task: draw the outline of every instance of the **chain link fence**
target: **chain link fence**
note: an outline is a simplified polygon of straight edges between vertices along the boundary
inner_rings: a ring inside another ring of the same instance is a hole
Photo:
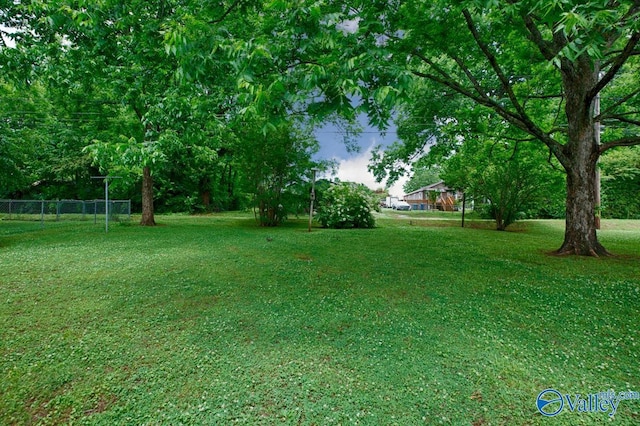
[[[96,223],[105,218],[106,205],[105,200],[0,200],[0,219],[5,220],[38,221],[42,222],[49,221],[76,220],[92,220]],[[131,219],[131,200],[108,200],[109,221],[122,221]]]

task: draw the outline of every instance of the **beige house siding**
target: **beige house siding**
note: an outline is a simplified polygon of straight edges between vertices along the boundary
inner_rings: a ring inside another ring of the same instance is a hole
[[[455,210],[457,201],[461,198],[461,194],[449,188],[442,181],[437,183],[424,187],[405,195],[404,200],[411,205],[412,210],[436,210],[451,211]],[[438,194],[436,195],[432,195],[435,199],[435,203],[430,196],[432,194]]]

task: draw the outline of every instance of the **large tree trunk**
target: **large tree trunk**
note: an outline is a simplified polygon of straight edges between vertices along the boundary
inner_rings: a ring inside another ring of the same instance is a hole
[[[594,100],[587,97],[588,92],[598,83],[598,67],[591,62],[584,59],[569,65],[565,61],[563,68],[563,83],[566,99],[566,111],[568,123],[568,141],[559,157],[567,175],[566,224],[564,241],[557,253],[591,256],[600,256],[609,254],[599,242],[596,233],[596,168],[600,153],[595,132],[593,113]]]
[[[566,222],[564,242],[558,252],[560,254],[570,254],[594,256],[608,255],[607,250],[599,243],[596,231],[597,227],[596,216],[596,162],[591,160],[582,162],[577,161],[571,168],[567,169],[567,189],[566,212]]]
[[[143,167],[142,197],[142,217],[140,225],[145,226],[155,226],[153,202],[153,180],[148,166]]]

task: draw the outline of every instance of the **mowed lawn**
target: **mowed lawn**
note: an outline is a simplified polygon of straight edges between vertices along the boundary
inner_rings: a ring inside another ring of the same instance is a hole
[[[600,239],[617,256],[603,259],[550,256],[562,241],[562,221],[530,221],[515,225],[513,232],[495,232],[478,221],[463,229],[451,222],[414,215],[385,215],[374,230],[307,230],[304,218],[274,229],[259,229],[249,214],[196,217],[160,215],[158,228],[113,224],[106,235],[102,226],[85,223],[40,224],[0,221],[0,424],[317,424],[426,424],[483,425],[591,424],[609,422],[608,414],[564,411],[552,419],[543,417],[535,406],[539,392],[550,387],[566,394],[589,394],[608,390],[640,392],[640,223],[631,221],[604,221]],[[640,400],[621,401],[612,424],[640,424]]]

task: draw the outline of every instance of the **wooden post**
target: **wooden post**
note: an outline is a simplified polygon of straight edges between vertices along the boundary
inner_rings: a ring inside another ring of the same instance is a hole
[[[466,193],[463,192],[462,213],[462,228],[464,228],[465,224],[465,217],[466,199]]]
[[[315,188],[316,172],[320,169],[314,168],[312,168],[312,174],[313,172],[312,181],[312,187],[310,195],[310,210],[309,215],[308,232],[311,232],[313,213],[314,204],[315,198]]]

